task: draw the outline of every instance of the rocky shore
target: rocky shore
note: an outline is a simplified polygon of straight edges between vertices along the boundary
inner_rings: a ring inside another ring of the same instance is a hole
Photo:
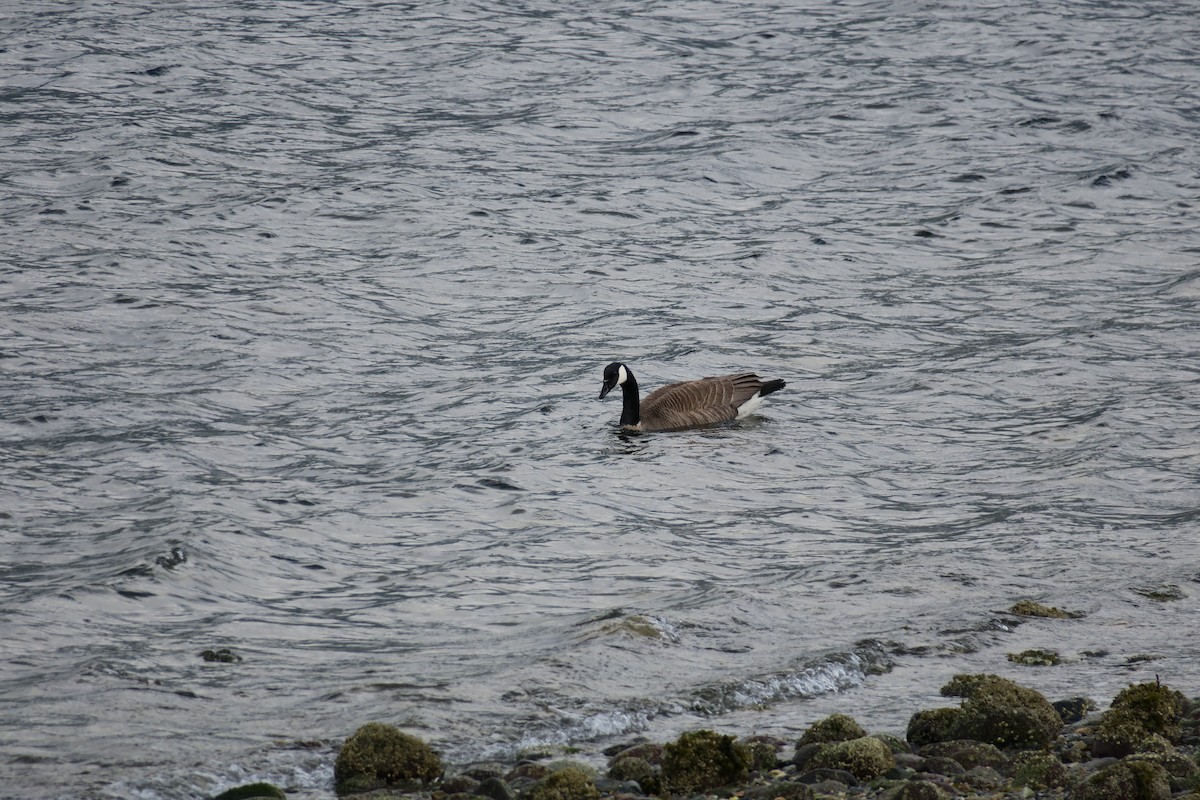
[[[523,753],[517,764],[483,763],[447,771],[439,755],[422,740],[383,723],[367,723],[344,742],[334,765],[338,797],[397,800],[641,800],[648,797],[759,800],[846,800],[852,798],[888,800],[1032,800],[1200,800],[1200,702],[1159,682],[1130,685],[1102,712],[1086,697],[1051,702],[1038,692],[993,674],[958,675],[941,689],[944,696],[962,698],[958,706],[915,711],[903,737],[865,731],[851,716],[836,714],[816,722],[795,742],[759,736],[742,739],[710,730],[688,732],[671,742],[631,741],[604,751],[609,761],[601,770],[573,760],[562,748]],[[213,800],[243,800],[256,797],[287,798],[283,790],[268,784],[252,784],[222,793]]]

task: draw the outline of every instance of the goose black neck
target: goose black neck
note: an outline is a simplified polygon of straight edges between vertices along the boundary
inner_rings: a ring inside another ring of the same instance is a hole
[[[640,404],[638,386],[634,376],[627,370],[627,380],[622,384],[623,398],[623,409],[620,424],[624,426],[635,426],[640,423]]]

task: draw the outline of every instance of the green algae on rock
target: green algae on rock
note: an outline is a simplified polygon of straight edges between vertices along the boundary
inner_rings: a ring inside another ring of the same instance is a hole
[[[1031,649],[1016,653],[1007,654],[1008,661],[1027,666],[1055,666],[1062,663],[1062,657],[1055,651],[1039,649]]]
[[[232,788],[214,796],[211,800],[286,800],[286,795],[284,791],[275,785],[264,782],[258,782]]]
[[[1070,794],[1071,800],[1167,800],[1172,795],[1166,770],[1162,766],[1145,762],[1131,762],[1121,761],[1100,770],[1072,789]]]
[[[805,732],[797,742],[797,747],[812,743],[830,743],[854,740],[867,736],[867,731],[860,726],[852,717],[845,714],[835,713],[812,724]]]
[[[661,779],[663,791],[672,794],[689,794],[725,786],[743,778],[748,774],[751,758],[748,748],[731,736],[718,734],[710,730],[702,730],[682,734],[676,741],[665,745],[663,751]]]
[[[809,769],[830,768],[847,771],[860,781],[877,778],[896,765],[895,758],[887,744],[873,737],[864,736],[853,740],[824,744],[809,760],[805,766]]]
[[[911,745],[918,747],[936,742],[947,741],[958,738],[957,733],[963,717],[963,709],[956,707],[948,707],[922,710],[913,714],[907,727],[906,738]]]
[[[526,800],[599,800],[600,794],[595,782],[589,772],[580,766],[570,765],[557,770],[548,775],[533,786],[526,795]]]
[[[373,721],[362,726],[346,740],[336,758],[334,768],[335,788],[338,795],[366,792],[405,781],[430,782],[441,776],[443,767],[440,757],[420,738],[401,732],[397,727]]]
[[[1157,682],[1131,685],[1120,692],[1113,700],[1110,709],[1103,714],[1096,728],[1092,743],[1092,754],[1098,757],[1110,756],[1123,757],[1135,752],[1161,750],[1153,740],[1162,739],[1169,743],[1179,743],[1182,733],[1181,720],[1187,704],[1183,694]]]
[[[1067,771],[1060,759],[1050,753],[1039,751],[1025,751],[1017,756],[1012,765],[1011,783],[1016,788],[1027,787],[1034,790],[1047,789],[1064,785],[1067,779]]]
[[[966,697],[961,707],[963,715],[960,720],[954,737],[991,743],[1001,748],[1035,749],[1047,746],[1063,727],[1062,719],[1047,699],[1040,693],[999,676],[988,674],[956,675],[940,690],[943,695]]]

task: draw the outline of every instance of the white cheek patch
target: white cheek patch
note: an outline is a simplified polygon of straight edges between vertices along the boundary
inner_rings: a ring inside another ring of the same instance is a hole
[[[628,377],[628,374],[624,365],[620,365],[618,372],[618,377],[616,383],[618,385],[623,385],[626,381]]]

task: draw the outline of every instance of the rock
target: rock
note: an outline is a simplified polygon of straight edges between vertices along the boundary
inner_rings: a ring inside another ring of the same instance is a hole
[[[271,800],[286,800],[286,795],[284,791],[273,784],[262,782],[258,782],[232,788],[214,796],[211,800],[246,800],[267,798]]]
[[[346,740],[338,754],[334,767],[335,788],[338,795],[364,792],[405,781],[431,782],[441,776],[443,767],[440,757],[421,739],[402,732],[393,726],[373,721],[362,726]]]
[[[1062,663],[1062,658],[1057,652],[1043,649],[1031,649],[1017,653],[1007,653],[1007,659],[1011,662],[1027,666],[1055,666]]]
[[[881,776],[895,765],[895,759],[889,747],[879,740],[871,737],[862,737],[854,740],[828,744],[810,758],[807,765],[810,769],[825,767],[846,770],[860,780],[868,780]]]
[[[703,730],[683,734],[675,742],[664,745],[661,774],[662,791],[672,794],[690,794],[729,785],[747,776],[751,760],[748,748],[733,737],[719,734],[709,730]]]
[[[825,747],[825,743],[812,743],[797,747],[792,763],[799,769],[803,770],[807,763],[814,755]]]
[[[894,735],[886,733],[876,733],[871,735],[886,744],[895,756],[902,753],[911,753],[912,749],[906,741]]]
[[[1173,792],[1197,787],[1200,783],[1200,769],[1195,761],[1172,747],[1165,752],[1141,752],[1128,756],[1125,763],[1130,763],[1142,761],[1160,765],[1166,770],[1170,786]]]
[[[644,792],[650,794],[657,794],[660,789],[660,779],[658,770],[645,759],[637,756],[618,758],[608,769],[608,778],[619,781],[635,781]]]
[[[965,773],[966,769],[960,764],[952,758],[941,756],[933,756],[925,759],[920,770],[929,773],[953,777],[961,775]]]
[[[1048,606],[1029,600],[1022,600],[1014,604],[1010,609],[1010,613],[1020,616],[1047,618],[1076,618],[1085,616],[1084,612],[1075,612],[1065,611],[1056,607]]]
[[[600,793],[590,774],[579,766],[567,766],[552,773],[536,783],[526,795],[527,800],[599,800]]]
[[[1132,718],[1136,718],[1147,732],[1160,734],[1170,741],[1178,741],[1181,732],[1180,721],[1187,706],[1187,701],[1183,694],[1157,682],[1150,682],[1130,686],[1120,692],[1112,701],[1111,710],[1125,710]]]
[[[206,662],[235,663],[242,661],[242,657],[228,648],[222,648],[218,650],[206,649],[200,653],[200,657]]]
[[[457,794],[462,793],[473,794],[477,794],[476,790],[479,785],[479,781],[472,777],[464,774],[459,774],[444,779],[440,785],[440,789],[448,794]]]
[[[1014,762],[1011,780],[1012,785],[1017,788],[1026,787],[1036,790],[1042,790],[1065,785],[1067,772],[1062,762],[1052,754],[1038,751],[1027,751],[1017,756]]]
[[[855,775],[848,771],[840,769],[825,767],[819,767],[807,771],[797,778],[799,782],[813,786],[829,783],[839,783],[843,788],[858,785],[859,782]]]
[[[797,748],[810,743],[826,743],[847,741],[867,737],[867,732],[850,716],[843,714],[833,714],[814,723],[808,728],[797,743]]]
[[[915,780],[904,783],[894,794],[884,796],[891,800],[944,800],[949,796],[936,784],[921,780]]]
[[[1119,762],[1105,768],[1094,774],[1070,791],[1068,797],[1072,800],[1169,800],[1171,792],[1166,771],[1159,765],[1142,762],[1136,763]]]
[[[1002,751],[993,745],[981,742],[969,740],[953,740],[926,745],[920,749],[920,755],[927,757],[938,756],[952,758],[966,770],[979,766],[986,766],[999,768],[1007,765],[1008,760]]]
[[[514,800],[515,795],[506,782],[501,778],[497,776],[490,776],[479,782],[474,792],[480,796],[490,798],[490,800]]]
[[[749,752],[751,761],[750,767],[754,770],[765,772],[775,769],[779,765],[778,751],[783,746],[782,742],[766,737],[756,736],[746,738],[742,740]]]
[[[910,719],[906,734],[907,742],[917,747],[931,743],[956,739],[963,715],[961,708],[936,708],[916,712]]]
[[[1064,723],[1069,724],[1081,721],[1086,717],[1088,713],[1097,707],[1094,701],[1086,697],[1078,697],[1065,700],[1056,701],[1051,704],[1058,712]]]
[[[962,696],[966,698],[961,708],[963,715],[957,727],[958,738],[972,739],[1005,748],[1010,747],[1028,749],[1045,748],[1064,726],[1055,708],[1038,692],[995,675],[956,675],[942,690],[942,694]]]
[[[536,762],[525,762],[520,763],[504,775],[504,779],[511,783],[523,779],[535,782],[543,779],[549,776],[554,770],[550,765]]]
[[[776,800],[780,798],[784,800],[813,800],[815,796],[812,789],[807,784],[791,781],[780,781],[761,786],[756,786],[747,790],[742,800]]]
[[[500,778],[505,774],[508,768],[507,766],[498,762],[483,762],[473,764],[462,770],[462,774],[481,782],[492,777]]]
[[[664,748],[663,744],[651,742],[641,742],[616,750],[611,756],[609,761],[610,765],[620,758],[633,757],[641,758],[653,765],[661,765],[663,756]]]
[[[983,766],[975,766],[964,773],[958,780],[977,789],[990,790],[999,788],[1005,784],[1005,779],[999,772],[991,767]]]

